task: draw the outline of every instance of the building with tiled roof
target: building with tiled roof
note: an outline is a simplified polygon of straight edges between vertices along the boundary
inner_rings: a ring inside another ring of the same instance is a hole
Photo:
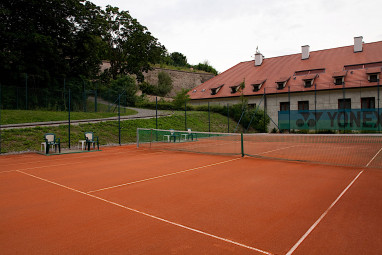
[[[295,110],[335,109],[344,108],[358,109],[369,108],[379,108],[380,104],[379,89],[379,80],[382,64],[382,41],[370,43],[364,43],[362,37],[354,37],[354,45],[310,52],[308,45],[302,46],[302,53],[264,59],[262,53],[256,52],[254,61],[242,62],[193,89],[188,93],[191,99],[191,104],[198,105],[210,103],[222,105],[239,103],[242,93],[248,100],[249,106],[264,108],[276,125],[278,121],[278,111]],[[240,86],[243,81],[246,86],[241,91]]]

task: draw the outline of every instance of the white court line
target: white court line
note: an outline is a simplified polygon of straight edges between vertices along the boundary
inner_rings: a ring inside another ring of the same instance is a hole
[[[56,157],[55,156],[54,161],[60,161],[64,160],[65,161],[75,159],[95,158],[97,158],[100,156],[98,155],[90,154],[92,155],[86,154],[88,155],[83,155],[75,157],[74,156],[69,158],[60,158]],[[4,166],[12,166],[29,164],[34,163],[45,163],[48,161],[46,160],[41,160],[37,161],[32,161],[26,162],[14,163],[3,165]],[[125,151],[120,151],[112,153],[107,152],[109,151],[103,151],[109,155],[114,155],[123,154],[127,155],[132,154],[137,154],[136,151],[132,150],[129,150]],[[74,154],[64,154],[67,155],[76,155]],[[53,155],[56,156],[60,156],[58,155]],[[78,155],[78,153],[75,154]],[[52,156],[51,159],[53,159]],[[44,156],[46,155],[41,155]]]
[[[367,168],[370,164],[377,156],[381,151],[382,150],[382,146],[381,148],[374,156],[367,164],[366,166]]]
[[[45,168],[61,166],[71,165],[80,164],[84,162],[82,161],[77,161],[75,162],[67,163],[63,164],[47,165],[40,166],[36,167],[32,167],[28,168],[19,169],[4,171],[0,171],[0,174],[3,173],[19,171],[31,170]],[[134,160],[140,160],[143,158],[152,154],[156,154],[163,153],[162,151],[157,151],[159,152],[153,152],[149,154],[144,154],[143,157],[142,157],[138,159],[134,158]],[[106,159],[102,161],[107,161],[107,158],[104,158]],[[80,158],[75,158],[78,159],[82,159]],[[30,163],[34,163],[36,162],[32,162]],[[66,160],[68,160],[67,158]]]
[[[236,158],[234,159],[228,160],[203,166],[189,169],[171,173],[153,177],[136,181],[126,183],[108,187],[95,190],[86,192],[89,193],[87,194],[101,191],[102,191],[115,188],[129,185],[133,184],[147,181],[157,179],[174,175],[187,172],[196,170],[209,167],[219,165],[240,159],[242,158]]]
[[[286,149],[299,146],[301,145],[293,145],[295,146],[290,146],[282,148],[269,151],[264,152],[257,154],[254,155],[260,155],[272,152]]]
[[[53,184],[72,191],[94,198],[107,203],[136,213],[142,215],[176,226],[194,232],[219,240],[236,245],[240,247],[246,248],[263,254],[272,255],[272,253],[253,247],[244,244],[225,238],[215,235],[190,227],[174,222],[143,212],[117,203],[113,202],[97,196],[83,192],[55,182],[47,180],[31,174],[17,170],[17,172],[21,173],[40,180]]]
[[[314,229],[328,213],[332,208],[347,191],[358,178],[365,170],[360,171],[358,174],[351,182],[342,192],[336,199],[327,209],[316,221],[308,230],[298,241],[288,252],[286,255],[291,255],[299,246]]]

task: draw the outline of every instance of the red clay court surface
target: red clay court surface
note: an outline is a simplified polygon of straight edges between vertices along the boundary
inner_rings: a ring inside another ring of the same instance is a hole
[[[222,156],[140,149],[130,146],[104,148],[99,152],[50,156],[34,154],[0,156],[0,254],[6,254],[322,254],[382,254],[382,169],[343,167],[232,156]]]

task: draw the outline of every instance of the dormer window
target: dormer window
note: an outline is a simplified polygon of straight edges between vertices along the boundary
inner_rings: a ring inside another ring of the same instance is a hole
[[[197,92],[196,88],[195,90],[194,88],[193,93]]]
[[[367,72],[368,77],[368,81],[371,82],[377,82],[379,81],[379,77],[381,70],[381,68],[379,67],[375,68],[368,68],[366,74]]]
[[[222,87],[222,86],[225,84],[221,85],[215,88],[211,88],[211,95],[216,95]]]
[[[344,84],[344,80],[347,73],[346,69],[345,71],[335,72],[332,76],[334,80],[334,84],[337,85],[342,85]]]
[[[230,87],[231,91],[231,95],[232,94],[236,93],[239,89],[240,86],[238,85],[234,86],[232,86]]]
[[[260,90],[261,86],[265,83],[266,79],[262,79],[258,80],[255,80],[252,85],[253,87],[253,92],[256,92]]]
[[[285,88],[287,82],[289,81],[290,77],[283,77],[281,78],[276,81],[278,91],[279,90],[280,90],[284,88]]]
[[[201,92],[205,92],[206,90],[207,89],[202,89]]]
[[[304,87],[309,88],[307,87],[312,87],[312,86],[314,83],[314,81],[317,76],[317,74],[307,74],[309,75],[305,75],[302,79],[304,82]]]

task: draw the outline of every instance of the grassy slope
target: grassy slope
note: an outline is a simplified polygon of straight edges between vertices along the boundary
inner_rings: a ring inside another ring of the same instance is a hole
[[[39,122],[68,120],[68,112],[44,111],[38,111],[16,110],[1,110],[1,125],[11,124],[26,123]],[[117,112],[71,112],[71,120],[87,119],[102,118],[117,116]],[[137,113],[136,111],[128,109],[121,109],[121,115],[132,115]]]
[[[62,147],[68,147],[68,125],[53,127],[43,127],[20,129],[2,130],[1,139],[1,149],[2,153],[8,152],[27,151],[39,151],[44,133],[55,133],[57,137],[61,138]],[[85,131],[92,131],[99,137],[101,145],[110,144],[118,144],[118,121],[111,121],[92,124],[88,124],[72,125],[70,130],[71,134],[71,147],[73,148],[77,146],[79,140],[82,140]],[[136,131],[138,127],[143,128],[155,128],[156,124],[155,119],[142,119],[121,121],[121,143],[136,143]],[[208,112],[187,112],[187,127],[195,131],[208,131]],[[185,130],[184,116],[184,112],[175,112],[174,116],[158,118],[158,128],[163,129]],[[211,132],[227,132],[227,118],[219,114],[212,113],[211,116]],[[230,119],[230,130],[232,131],[236,124]]]

